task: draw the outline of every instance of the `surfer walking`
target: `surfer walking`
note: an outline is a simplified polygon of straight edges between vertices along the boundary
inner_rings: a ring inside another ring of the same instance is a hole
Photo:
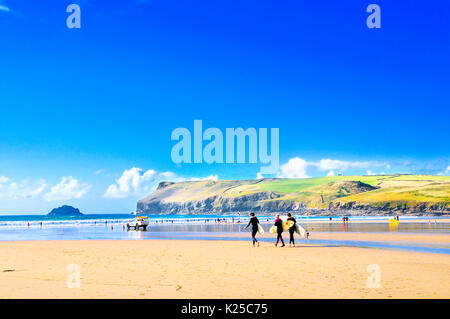
[[[279,214],[276,214],[276,218],[274,224],[277,228],[277,239],[275,245],[276,247],[278,244],[279,240],[281,240],[282,244],[281,248],[282,247],[286,246],[285,245],[284,241],[282,237],[283,228],[282,227],[282,221]]]
[[[287,213],[288,218],[286,219],[289,221],[293,221],[294,224],[289,228],[289,232],[290,238],[289,245],[293,244],[293,247],[295,247],[294,234],[296,226],[296,219],[293,217],[292,217],[291,213]]]
[[[252,236],[253,245],[254,247],[256,242],[259,248],[259,243],[257,239],[256,240],[256,235],[258,231],[258,227],[259,221],[257,217],[256,217],[254,213],[250,213],[250,219],[248,224],[247,225],[244,229],[247,229],[251,224],[252,226],[251,236],[252,234]]]

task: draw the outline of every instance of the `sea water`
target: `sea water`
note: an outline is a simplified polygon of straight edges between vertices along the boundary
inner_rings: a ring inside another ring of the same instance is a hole
[[[153,240],[157,239],[212,240],[249,240],[241,235],[249,231],[243,229],[248,223],[248,216],[230,215],[149,215],[150,224],[147,231],[127,231],[126,224],[133,221],[135,216],[127,214],[94,214],[70,217],[53,217],[38,215],[6,216],[0,216],[0,241],[36,240]],[[294,216],[300,224],[309,230],[311,234],[322,232],[347,232],[380,233],[392,232],[409,233],[423,233],[450,234],[450,224],[439,222],[440,218],[430,217],[400,217],[400,221],[409,219],[409,223],[401,223],[395,228],[389,227],[388,217],[382,216],[349,216],[351,223],[343,223],[340,217],[334,217],[330,223],[328,217],[304,216]],[[410,250],[425,252],[450,254],[450,245],[439,243],[397,243],[330,240],[316,240],[312,234],[311,240],[299,242],[303,244],[342,246],[354,246],[370,248],[380,248]],[[257,216],[267,232],[272,224],[274,216]],[[260,238],[264,241],[274,241],[269,238]],[[422,218],[431,222],[419,222]]]
[[[59,216],[37,215],[0,215],[0,227],[16,228],[27,227],[30,225],[40,225],[41,223],[47,225],[71,225],[75,226],[84,225],[93,225],[105,223],[125,223],[133,220],[136,216],[129,214],[86,214],[78,216]],[[240,221],[244,222],[249,220],[249,217],[245,215],[223,215],[205,214],[201,215],[183,214],[161,214],[155,215],[143,214],[148,217],[152,223],[200,223],[205,221],[205,219],[214,222],[215,219],[220,219],[225,222]],[[350,221],[367,221],[367,220],[384,222],[393,217],[385,216],[349,216]],[[330,217],[318,216],[293,215],[300,222],[312,221],[311,222],[321,221],[328,222]],[[439,220],[441,217],[402,216],[400,220]],[[260,222],[269,222],[274,220],[274,215],[258,215]],[[342,221],[342,216],[332,216],[332,222]]]

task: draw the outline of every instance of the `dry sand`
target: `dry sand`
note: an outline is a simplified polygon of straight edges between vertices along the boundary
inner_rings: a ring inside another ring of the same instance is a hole
[[[445,255],[363,248],[331,247],[303,244],[295,248],[275,248],[272,244],[264,243],[258,248],[252,248],[248,242],[226,241],[149,240],[145,241],[100,241],[91,240],[87,241],[48,241],[0,242],[0,298],[450,298],[450,255]],[[80,265],[81,275],[80,288],[67,288],[67,268],[71,264]],[[377,264],[381,271],[381,288],[368,288],[366,283],[369,275],[366,268],[371,264]]]

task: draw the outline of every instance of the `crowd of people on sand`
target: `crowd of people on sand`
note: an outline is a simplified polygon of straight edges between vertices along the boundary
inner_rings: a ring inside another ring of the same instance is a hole
[[[259,219],[256,217],[254,213],[250,213],[250,219],[247,225],[243,228],[246,229],[251,225],[251,233],[253,246],[257,245],[259,248],[260,244],[258,240],[257,241],[256,235],[258,232]],[[285,243],[282,236],[283,230],[283,221],[280,217],[280,214],[275,214],[274,226],[276,226],[276,230],[277,234],[275,246],[277,247],[280,241],[282,243],[281,247],[285,247]],[[293,223],[291,227],[288,230],[290,238],[289,242],[289,246],[295,247],[294,235],[296,227],[296,219],[289,213],[287,213],[287,221],[292,221]]]

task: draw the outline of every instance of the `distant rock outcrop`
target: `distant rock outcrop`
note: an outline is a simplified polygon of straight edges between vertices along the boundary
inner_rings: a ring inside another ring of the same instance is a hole
[[[46,215],[48,216],[76,216],[83,215],[78,209],[71,206],[65,205],[62,206],[57,208],[54,208],[51,212]]]

